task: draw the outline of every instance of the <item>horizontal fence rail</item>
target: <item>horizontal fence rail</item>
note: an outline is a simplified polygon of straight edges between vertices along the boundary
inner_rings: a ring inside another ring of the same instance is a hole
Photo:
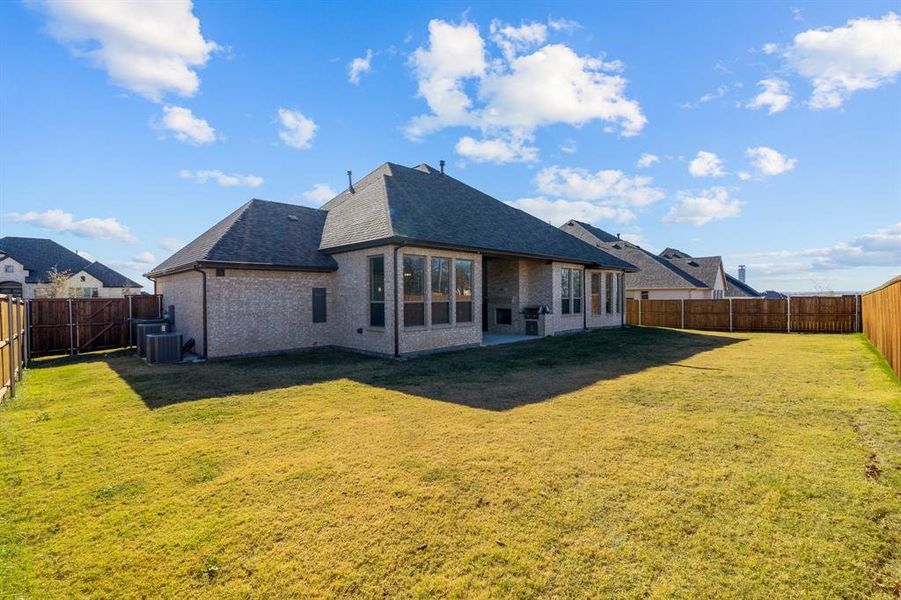
[[[26,329],[26,306],[23,300],[9,295],[0,295],[0,380],[3,384],[0,388],[0,401],[16,395],[16,382],[21,380],[24,371],[27,354]]]
[[[862,295],[861,300],[863,311],[863,333],[884,356],[896,375],[901,379],[901,275],[881,286]]]
[[[860,297],[855,295],[840,296],[798,296],[785,299],[766,299],[758,298],[627,300],[627,323],[631,325],[653,326],[688,329],[723,331],[825,333],[852,333],[860,331]]]
[[[162,301],[160,295],[135,295],[121,298],[44,298],[28,300],[30,347],[29,357],[65,354],[75,354],[88,351],[121,348],[131,345],[130,340],[131,321],[137,319],[159,318],[162,314]]]

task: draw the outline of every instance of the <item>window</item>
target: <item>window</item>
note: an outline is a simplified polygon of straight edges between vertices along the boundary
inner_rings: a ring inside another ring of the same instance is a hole
[[[591,276],[591,313],[597,315],[602,314],[600,301],[601,291],[601,280],[602,274],[598,273],[593,273]]]
[[[370,326],[375,327],[385,327],[385,319],[384,256],[369,256],[369,272]]]
[[[95,298],[99,297],[99,292],[98,288],[94,287],[81,287],[79,288],[70,288],[72,296],[78,298]]]
[[[404,322],[405,327],[421,326],[425,325],[425,278],[424,273],[425,257],[414,255],[404,255],[403,262]]]
[[[568,268],[563,268],[561,271],[561,314],[571,314],[571,282],[572,270]]]
[[[431,318],[432,324],[446,324],[450,323],[450,258],[433,257],[431,260]]]
[[[613,298],[614,276],[612,273],[606,273],[606,284],[605,307],[605,312],[609,314],[613,313]]]
[[[496,308],[496,316],[495,321],[497,325],[512,325],[512,309],[508,308]]]
[[[455,260],[455,309],[456,323],[473,322],[472,293],[473,265],[473,260]]]
[[[641,291],[640,298],[642,300],[648,300],[649,298],[649,292],[647,291]]]
[[[7,273],[14,273],[15,271],[14,265],[4,265],[4,272]]]
[[[86,280],[85,276],[84,275],[80,276],[80,282],[85,282]]]
[[[325,323],[327,315],[326,312],[326,288],[320,288],[314,287],[312,290],[312,323]]]
[[[573,268],[571,277],[572,281],[572,304],[573,308],[572,312],[575,314],[580,314],[582,310],[582,301],[583,297],[582,290],[582,281],[583,271],[574,269]]]

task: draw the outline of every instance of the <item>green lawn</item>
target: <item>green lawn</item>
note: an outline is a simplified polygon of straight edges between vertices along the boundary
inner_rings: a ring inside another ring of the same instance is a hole
[[[441,355],[400,363],[330,351],[214,364],[148,368],[130,354],[38,361],[16,397],[0,409],[0,598],[79,596],[118,597],[507,596],[891,597],[901,593],[901,387],[861,336],[724,334],[631,328]]]

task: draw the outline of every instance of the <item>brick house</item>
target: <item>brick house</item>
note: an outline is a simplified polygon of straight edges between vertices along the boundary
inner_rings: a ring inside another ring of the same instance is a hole
[[[654,254],[617,236],[584,222],[571,220],[561,226],[561,230],[595,247],[636,266],[638,270],[625,276],[626,297],[634,299],[712,299],[732,297],[758,297],[762,295],[750,286],[726,273],[721,256],[693,257],[676,249],[668,248],[659,254]]]
[[[165,304],[176,306],[176,331],[193,340],[199,353],[210,358],[284,351],[328,345],[380,355],[401,356],[624,324],[623,275],[636,267],[424,164],[413,169],[387,162],[318,209],[254,199],[245,204],[148,273]]]
[[[50,272],[54,269],[59,272],[69,274],[64,293],[68,297],[95,298],[113,298],[140,293],[142,285],[99,262],[89,260],[49,239],[12,236],[0,238],[0,294],[10,294],[27,299],[46,297],[50,286]]]

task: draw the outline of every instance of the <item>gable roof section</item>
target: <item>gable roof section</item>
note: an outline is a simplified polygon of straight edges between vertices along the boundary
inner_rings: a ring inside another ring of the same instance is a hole
[[[669,259],[672,258],[691,258],[690,255],[675,248],[667,247],[664,251],[659,254],[659,256]]]
[[[158,276],[192,269],[196,265],[229,265],[255,268],[279,268],[289,270],[331,271],[338,267],[332,258],[318,251],[326,216],[325,211],[290,204],[253,199],[242,206],[149,272],[147,276]]]
[[[695,257],[663,259],[668,261],[679,269],[704,283],[704,287],[714,288],[717,276],[722,268],[722,262],[721,257],[717,256],[711,257]]]
[[[609,253],[638,267],[639,271],[626,275],[626,289],[704,289],[708,287],[704,282],[685,272],[669,261],[596,227],[577,221],[571,221],[561,226],[562,230],[567,231],[581,227],[584,231],[579,238],[590,240],[598,247]]]
[[[327,252],[386,243],[414,243],[510,254],[565,261],[631,271],[635,269],[632,264],[575,238],[535,217],[510,206],[427,165],[410,168],[387,162],[355,185],[355,193],[344,192],[323,206],[328,212],[320,250]]]
[[[68,272],[72,275],[84,271],[96,278],[106,287],[128,287],[141,288],[139,284],[99,262],[92,262],[52,240],[43,238],[5,237],[0,240],[0,251],[22,264],[30,272],[24,282],[34,284],[49,283],[49,271],[55,269],[61,272]]]
[[[726,272],[726,297],[759,297],[763,295],[752,287],[736,278]]]

